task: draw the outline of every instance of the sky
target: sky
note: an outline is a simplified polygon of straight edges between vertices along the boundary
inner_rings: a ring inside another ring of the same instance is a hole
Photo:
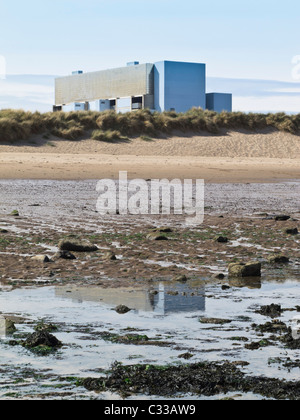
[[[287,92],[281,91],[277,97],[279,110],[282,106],[288,112],[296,112],[298,99],[300,109],[300,35],[299,17],[300,13],[300,0],[285,0],[285,2],[276,2],[269,0],[216,0],[212,1],[192,0],[28,0],[0,0],[0,74],[15,75],[61,75],[70,74],[73,70],[80,69],[86,72],[123,66],[129,61],[152,62],[164,60],[203,62],[207,64],[207,74],[212,80],[217,79],[275,81],[289,83]],[[265,109],[269,106],[265,97],[256,107]],[[1,90],[9,88],[0,82],[0,102]],[[39,85],[33,81],[32,85]]]

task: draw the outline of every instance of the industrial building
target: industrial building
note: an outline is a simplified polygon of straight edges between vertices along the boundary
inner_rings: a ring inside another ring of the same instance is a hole
[[[232,95],[225,93],[206,93],[206,65],[201,63],[194,63],[167,61],[162,61],[153,64],[149,63],[143,64],[136,62],[127,63],[126,67],[87,73],[76,71],[69,76],[56,78],[55,83],[55,100],[54,111],[73,111],[90,110],[99,111],[112,110],[123,113],[147,108],[151,110],[160,112],[167,111],[185,112],[194,107],[212,110],[219,112],[224,111],[232,112]]]

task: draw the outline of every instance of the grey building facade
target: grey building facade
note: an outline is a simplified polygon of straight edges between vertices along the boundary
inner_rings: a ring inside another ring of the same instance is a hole
[[[55,80],[55,103],[54,110],[72,111],[89,110],[102,111],[111,109],[124,113],[146,108],[159,112],[168,111],[185,112],[194,107],[207,108],[219,112],[223,110],[232,112],[232,96],[228,94],[211,94],[215,95],[222,95],[212,97],[206,94],[206,65],[201,63],[192,63],[168,61],[162,61],[153,64],[149,63],[143,64],[136,62],[128,63],[126,67],[87,73],[80,71],[73,72],[71,76],[60,77]]]

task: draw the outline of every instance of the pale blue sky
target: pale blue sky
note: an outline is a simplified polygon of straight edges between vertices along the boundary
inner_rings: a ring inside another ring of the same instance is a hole
[[[152,62],[164,59],[171,60],[206,62],[208,76],[219,77],[276,80],[292,82],[292,58],[300,54],[299,31],[300,0],[286,0],[282,2],[267,0],[218,0],[212,1],[190,0],[21,0],[0,0],[0,54],[6,58],[8,74],[51,74],[60,75],[67,74],[76,69],[90,71],[124,65],[128,61]]]

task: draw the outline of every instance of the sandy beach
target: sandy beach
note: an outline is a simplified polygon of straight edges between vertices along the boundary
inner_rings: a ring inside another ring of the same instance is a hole
[[[268,130],[260,133],[234,132],[217,136],[209,135],[183,137],[179,136],[157,139],[131,139],[112,143],[89,140],[73,141],[68,141],[51,138],[47,140],[36,137],[27,142],[16,145],[0,145],[0,179],[59,179],[63,180],[86,179],[117,178],[120,170],[127,170],[129,178],[166,178],[170,179],[179,178],[202,178],[209,182],[219,183],[226,182],[272,182],[290,179],[298,179],[300,175],[300,138],[291,134]]]

